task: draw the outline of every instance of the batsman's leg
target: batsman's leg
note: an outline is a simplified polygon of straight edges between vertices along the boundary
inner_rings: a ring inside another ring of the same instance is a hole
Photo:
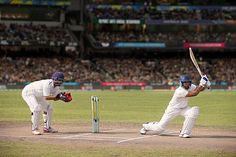
[[[169,122],[177,116],[179,115],[181,110],[175,109],[168,106],[166,110],[165,111],[165,112],[160,121],[161,122],[148,122],[143,124],[143,128],[140,131],[141,134],[144,135],[149,131],[153,131],[160,135],[160,134],[164,132],[165,129]]]
[[[140,130],[140,134],[144,135],[149,131],[153,131],[158,134],[159,134],[165,130],[158,125],[159,122],[147,122],[143,124],[143,128]]]
[[[181,132],[179,136],[185,138],[189,138],[191,135],[192,130],[194,126],[196,120],[199,114],[199,107],[195,106],[191,108],[186,111],[185,116],[185,120],[183,124],[183,126],[181,130]]]

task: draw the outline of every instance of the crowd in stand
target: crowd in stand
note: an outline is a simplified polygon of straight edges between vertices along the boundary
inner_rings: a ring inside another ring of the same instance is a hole
[[[143,4],[147,6],[158,5],[168,5],[172,4],[175,5],[179,3],[183,3],[191,5],[200,5],[204,6],[215,5],[223,5],[221,4],[228,5],[233,5],[236,3],[231,1],[225,0],[218,1],[206,0],[200,0],[196,1],[192,0],[131,0],[133,1],[129,0],[91,0],[89,1],[93,3],[92,4],[100,5],[104,4],[123,5],[128,5]]]
[[[167,58],[163,59],[155,58],[146,59],[124,58],[94,58],[91,60],[77,60],[73,58],[63,57],[65,58],[53,57],[43,58],[39,57],[23,57],[19,58],[3,57],[0,58],[1,65],[0,68],[0,83],[29,82],[41,79],[50,78],[52,73],[59,70],[64,72],[66,77],[65,80],[72,82],[105,82],[109,81],[118,82],[141,82],[156,83],[164,85],[173,85],[178,84],[180,74],[189,74],[195,83],[199,81],[199,75],[193,65],[189,58]],[[60,27],[50,27],[45,25],[19,24],[9,24],[11,25],[0,24],[0,39],[1,51],[9,47],[19,46],[16,51],[20,52],[21,46],[29,46],[34,47],[34,45],[43,46],[62,47],[68,45],[77,45],[69,33],[64,29]],[[139,41],[146,42],[164,42],[167,44],[182,44],[185,42],[223,42],[234,46],[236,42],[236,32],[214,32],[210,33],[181,31],[173,33],[156,32],[156,33],[146,31],[146,32],[101,32],[98,31],[94,36],[96,41],[102,45],[109,45],[106,43],[119,42]],[[236,17],[230,11],[202,10],[200,11],[184,9],[177,9],[165,11],[159,11],[150,7],[145,7],[139,10],[129,9],[96,9],[92,10],[93,15],[99,18],[117,18],[124,17],[133,19],[138,18],[138,19],[145,18],[168,20],[182,20],[195,19],[199,20],[204,19],[215,20],[219,19],[224,20],[236,20]],[[207,60],[200,65],[202,69],[209,77],[213,84],[236,84],[236,58],[228,59],[218,59]]]
[[[173,85],[178,84],[180,74],[189,74],[192,78],[194,82],[198,83],[199,79],[199,75],[193,65],[189,58],[172,58],[160,59],[156,58],[149,59],[119,58],[96,58],[92,60],[77,60],[70,58],[19,58],[1,57],[0,76],[0,83],[28,82],[46,78],[50,78],[52,73],[59,70],[65,72],[65,81],[80,82],[108,82],[112,81],[117,82],[141,82],[156,83],[164,85]],[[236,57],[231,59],[213,59],[199,63],[202,69],[209,77],[213,84],[228,84],[236,83]]]
[[[115,8],[92,8],[92,9],[88,7],[92,13],[91,16],[94,17],[101,19],[123,19],[121,18],[130,19],[142,19],[163,20],[235,20],[236,18],[236,17],[233,11],[227,10],[212,9],[210,10],[206,9],[198,10],[189,10],[188,8],[184,8],[169,10],[157,10],[156,8],[143,6],[143,8],[139,9],[127,8],[123,8],[119,9]]]
[[[65,46],[72,45],[76,46],[77,44],[75,40],[72,37],[65,29],[58,26],[52,26],[50,27],[45,25],[19,24],[15,24],[13,23],[8,25],[1,23],[0,24],[0,45],[4,45],[6,46],[8,45],[21,46]]]
[[[107,30],[99,31],[99,33],[95,32],[94,37],[97,41],[97,45],[103,46],[107,46],[114,42],[133,42],[131,41],[140,42],[164,42],[169,46],[182,46],[182,43],[187,42],[224,42],[228,46],[234,46],[236,42],[236,35],[235,31],[226,31],[222,32],[222,30],[218,31],[214,28],[209,34],[209,30],[201,31],[187,31],[183,28],[179,28],[178,31],[172,32],[158,32],[158,29],[150,32],[147,27],[149,27],[147,21],[162,20],[172,21],[185,20],[200,20],[206,24],[224,24],[223,20],[228,20],[228,22],[232,24],[236,21],[235,10],[226,8],[224,9],[220,9],[216,7],[208,8],[197,8],[193,9],[190,7],[181,7],[171,8],[168,10],[162,10],[151,3],[151,5],[139,5],[139,7],[132,7],[132,3],[128,8],[126,5],[119,7],[113,7],[108,5],[101,7],[96,7],[96,5],[86,6],[89,11],[91,19],[97,18],[100,19],[135,19],[142,20],[146,21],[141,31],[133,32],[129,30],[120,32],[112,31],[112,28],[108,28]],[[194,22],[190,23],[191,24],[195,24]]]

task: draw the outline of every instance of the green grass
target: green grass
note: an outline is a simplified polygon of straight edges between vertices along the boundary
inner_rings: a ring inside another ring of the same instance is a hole
[[[139,123],[141,124],[146,121],[159,121],[166,107],[172,96],[173,92],[147,91],[118,91],[114,92],[108,91],[89,91],[85,92],[77,91],[72,91],[73,101],[70,103],[66,103],[59,101],[56,102],[52,101],[54,108],[53,123],[91,123],[91,109],[90,98],[92,95],[96,95],[100,98],[99,107],[100,107],[101,123]],[[67,146],[62,143],[53,145],[37,142],[38,143],[24,141],[12,140],[9,141],[1,139],[0,142],[0,156],[16,156],[29,157],[33,156],[37,157],[42,156],[48,156],[52,157],[63,156],[74,156],[78,157],[83,156],[89,157],[96,156],[100,157],[107,156],[112,156],[121,157],[125,156],[130,157],[139,157],[147,156],[152,157],[160,156],[165,157],[169,156],[178,157],[184,156],[193,157],[197,156],[204,157],[232,157],[236,155],[235,152],[202,150],[195,149],[187,151],[183,149],[179,150],[170,148],[159,149],[161,148],[140,149],[122,147],[110,146],[100,146],[96,147],[92,146],[88,148],[84,146]],[[191,98],[189,104],[192,106],[196,105],[200,107],[200,116],[197,121],[197,126],[220,128],[231,129],[236,130],[236,108],[235,104],[236,100],[236,91],[212,91],[210,92],[202,92],[199,96]],[[21,97],[21,91],[0,91],[0,123],[26,123],[30,122],[30,112],[26,104]],[[171,124],[182,124],[183,118],[179,117],[171,122]],[[31,150],[37,150],[33,154]]]
[[[73,101],[70,103],[66,103],[59,101],[56,102],[52,101],[54,108],[54,121],[63,123],[70,122],[91,122],[91,112],[90,95],[97,95],[100,99],[99,105],[101,118],[101,122],[124,122],[141,123],[147,121],[158,121],[161,117],[173,93],[173,92],[138,91],[120,91],[114,92],[106,91],[88,92],[72,91]],[[196,105],[200,107],[200,116],[197,122],[197,125],[209,127],[232,128],[236,128],[236,109],[235,105],[236,99],[236,92],[216,91],[204,92],[197,96],[190,98],[190,106]],[[0,91],[0,122],[29,122],[30,118],[30,112],[26,104],[21,97],[21,91]],[[170,122],[173,124],[181,124],[183,119],[180,117]]]

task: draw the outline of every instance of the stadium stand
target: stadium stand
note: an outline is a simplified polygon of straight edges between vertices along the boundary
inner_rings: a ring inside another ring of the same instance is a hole
[[[157,59],[153,60],[129,58],[130,59],[108,58],[96,58],[91,61],[75,60],[72,58],[29,58],[15,58],[5,57],[1,59],[0,78],[0,82],[5,83],[24,82],[37,80],[39,78],[48,78],[54,71],[59,70],[66,72],[66,81],[77,82],[136,82],[157,83],[161,85],[177,85],[179,76],[183,73],[192,74],[193,81],[197,82],[199,77],[190,60],[185,58]],[[201,63],[202,70],[206,72],[214,85],[228,85],[236,82],[236,76],[235,71],[236,63],[236,59],[213,59],[208,62]]]
[[[15,6],[11,4],[2,4],[0,8],[6,5],[10,10],[3,10],[3,20],[0,24],[0,48],[1,52],[0,81],[0,85],[5,84],[23,84],[40,79],[47,78],[55,71],[61,70],[65,72],[67,82],[88,83],[100,85],[105,82],[140,82],[144,85],[166,86],[165,89],[179,84],[178,76],[184,73],[190,74],[194,82],[199,81],[199,76],[188,55],[187,48],[192,45],[193,47],[201,68],[209,77],[212,82],[213,87],[218,86],[225,88],[229,86],[236,86],[236,56],[234,52],[236,49],[236,6],[223,5],[203,6],[191,1],[187,1],[183,4],[178,1],[113,1],[93,0],[85,1],[81,0],[81,6],[74,10],[70,9],[70,4],[66,3],[62,6],[58,6],[60,3],[33,5],[25,5],[22,0],[22,6],[17,6],[17,13],[13,11]],[[39,13],[46,12],[48,14],[42,14],[39,19],[34,17],[30,12],[25,12],[29,8],[37,8]],[[49,19],[50,13],[48,7],[54,8]],[[25,15],[22,22],[22,16],[17,15]],[[20,17],[16,20],[14,17]],[[227,1],[227,3],[234,4]]]

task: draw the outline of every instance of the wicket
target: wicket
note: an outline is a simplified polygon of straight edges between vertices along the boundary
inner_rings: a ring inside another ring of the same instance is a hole
[[[99,133],[99,110],[98,106],[99,98],[96,96],[91,96],[91,100],[92,114],[92,132],[95,133]]]

